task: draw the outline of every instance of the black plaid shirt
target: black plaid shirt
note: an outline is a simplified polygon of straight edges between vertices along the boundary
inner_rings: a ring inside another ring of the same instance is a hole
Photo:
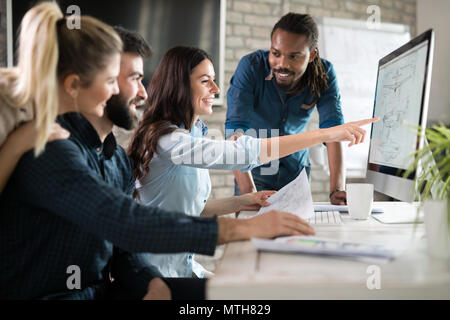
[[[112,272],[114,279],[137,297],[142,297],[151,278],[159,275],[139,252],[165,253],[192,252],[210,255],[214,253],[218,232],[216,218],[199,218],[139,205],[129,195],[133,187],[130,161],[122,148],[116,145],[113,134],[109,135],[102,144],[96,132],[87,120],[77,113],[70,113],[59,118],[60,124],[71,132],[70,139],[48,143],[45,152],[36,159],[31,151],[23,156],[0,198],[0,299],[16,299],[64,297],[100,298],[109,282],[108,273]],[[77,265],[81,271],[81,290],[69,290],[67,285],[68,279],[74,273],[67,270],[70,265]]]

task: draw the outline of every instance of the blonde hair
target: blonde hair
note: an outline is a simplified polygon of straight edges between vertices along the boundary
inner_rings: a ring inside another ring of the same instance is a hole
[[[43,150],[58,112],[59,98],[58,99],[59,84],[66,76],[73,73],[79,75],[84,86],[89,86],[97,72],[106,67],[108,57],[122,51],[122,41],[113,28],[92,17],[84,16],[79,17],[81,28],[69,29],[65,19],[58,5],[51,2],[42,2],[28,11],[22,20],[20,30],[17,67],[2,70],[0,75],[9,79],[8,92],[0,92],[4,98],[11,106],[20,107],[31,103],[35,111],[36,127],[38,132],[35,147],[35,154],[38,155]],[[6,91],[3,87],[0,91]]]

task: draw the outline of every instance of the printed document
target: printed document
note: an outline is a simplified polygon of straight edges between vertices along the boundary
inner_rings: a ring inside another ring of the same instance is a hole
[[[384,245],[378,244],[371,244],[346,241],[328,238],[323,238],[307,236],[292,236],[290,237],[282,237],[272,240],[252,238],[252,242],[255,247],[260,250],[267,251],[284,252],[313,254],[352,257],[359,257],[385,259],[389,260],[394,258],[403,252],[407,248],[402,246],[389,246],[389,248]]]
[[[267,207],[262,207],[257,214],[262,214],[272,210],[278,210],[294,214],[304,219],[308,219],[314,215],[314,210],[312,197],[310,187],[305,169],[303,169],[296,179],[285,186],[267,200],[271,205]]]
[[[315,204],[314,207],[314,211],[318,212],[329,211],[336,211],[341,212],[348,213],[348,206],[346,205],[341,205],[321,204]],[[384,213],[384,210],[381,208],[377,207],[373,207],[372,210],[372,214],[375,213]]]

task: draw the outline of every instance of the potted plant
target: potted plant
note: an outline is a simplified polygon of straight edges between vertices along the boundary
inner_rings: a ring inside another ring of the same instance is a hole
[[[440,123],[424,130],[425,137],[427,142],[424,147],[414,153],[414,161],[404,175],[408,176],[419,168],[416,177],[416,187],[419,192],[420,200],[423,205],[426,232],[427,236],[428,249],[431,256],[442,258],[450,258],[450,128]]]

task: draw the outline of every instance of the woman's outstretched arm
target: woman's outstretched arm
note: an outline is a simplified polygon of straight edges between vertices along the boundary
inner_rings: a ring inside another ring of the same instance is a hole
[[[364,141],[365,134],[366,132],[360,127],[379,120],[379,118],[373,118],[348,123],[330,128],[314,130],[306,132],[278,137],[262,139],[261,144],[261,151],[258,159],[262,163],[266,163],[286,156],[301,150],[309,148],[317,144],[331,142],[350,141],[349,147],[350,146],[358,144]]]

